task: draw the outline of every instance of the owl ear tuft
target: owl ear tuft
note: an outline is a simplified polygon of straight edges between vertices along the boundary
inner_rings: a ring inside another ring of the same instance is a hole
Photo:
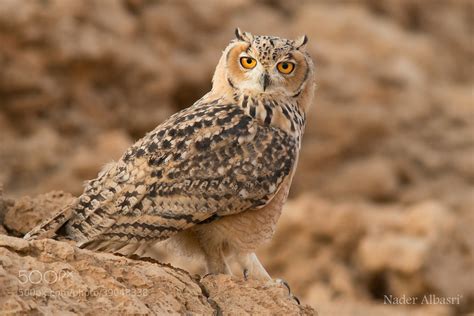
[[[305,47],[308,41],[308,37],[305,35],[302,36],[295,40],[294,45],[297,50],[301,49]]]
[[[241,41],[242,41],[246,42],[251,43],[253,39],[253,35],[252,34],[248,32],[244,32],[239,29],[241,28],[236,28],[235,31],[236,38]]]

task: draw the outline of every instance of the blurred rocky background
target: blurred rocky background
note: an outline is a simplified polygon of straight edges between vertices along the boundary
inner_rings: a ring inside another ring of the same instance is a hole
[[[0,5],[0,179],[6,200],[0,202],[0,219],[5,217],[3,233],[24,234],[28,222],[37,222],[42,214],[70,196],[61,193],[34,196],[59,189],[74,195],[81,194],[83,181],[95,177],[103,164],[119,157],[126,148],[173,113],[190,105],[210,89],[213,70],[223,49],[232,38],[235,27],[258,34],[269,34],[292,38],[305,33],[309,38],[308,49],[317,66],[317,94],[308,121],[302,152],[291,195],[273,242],[259,253],[273,276],[286,279],[303,302],[310,304],[322,315],[457,315],[474,311],[474,88],[473,2],[468,0],[355,0],[351,1],[217,0],[204,1],[138,0],[53,0],[31,1],[1,0]],[[460,297],[460,304],[432,305],[384,305],[384,295],[423,297],[430,294],[440,297]]]

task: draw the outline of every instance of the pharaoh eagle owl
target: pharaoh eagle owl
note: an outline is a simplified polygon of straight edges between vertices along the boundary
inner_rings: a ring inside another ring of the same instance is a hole
[[[70,205],[28,233],[24,238],[67,238],[75,241],[79,247],[101,251],[117,252],[127,255],[143,252],[163,240],[171,241],[186,253],[200,253],[205,259],[209,273],[231,273],[228,266],[229,260],[235,260],[249,278],[269,279],[270,277],[255,255],[256,248],[271,239],[288,193],[297,162],[308,109],[311,105],[315,87],[313,62],[305,50],[307,36],[292,40],[269,36],[256,36],[236,29],[236,37],[223,52],[212,79],[212,89],[193,105],[175,114],[130,147],[117,162],[109,163],[96,179],[87,182],[83,193]]]

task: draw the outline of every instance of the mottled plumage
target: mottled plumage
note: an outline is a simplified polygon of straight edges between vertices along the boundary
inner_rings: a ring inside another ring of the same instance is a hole
[[[235,254],[243,269],[260,279],[268,276],[253,252],[262,243],[270,239],[288,193],[300,149],[306,114],[314,90],[312,62],[303,49],[307,37],[295,41],[265,36],[255,36],[237,31],[237,38],[225,50],[214,75],[212,90],[190,107],[175,114],[128,149],[119,161],[108,164],[97,178],[88,182],[82,195],[72,204],[30,232],[25,238],[64,237],[75,240],[80,247],[129,254],[142,252],[159,241],[171,238],[180,246],[204,253],[210,273],[229,272],[225,258]],[[294,60],[295,68],[290,76],[271,72],[276,63],[282,60]],[[250,58],[255,69],[244,69],[241,58]]]

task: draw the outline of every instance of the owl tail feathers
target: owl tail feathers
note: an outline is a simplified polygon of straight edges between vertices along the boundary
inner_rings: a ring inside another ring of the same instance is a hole
[[[74,208],[70,205],[69,205],[56,214],[50,218],[44,221],[40,224],[34,228],[22,238],[26,240],[43,239],[48,238],[53,238],[57,236],[57,231],[71,218]]]

